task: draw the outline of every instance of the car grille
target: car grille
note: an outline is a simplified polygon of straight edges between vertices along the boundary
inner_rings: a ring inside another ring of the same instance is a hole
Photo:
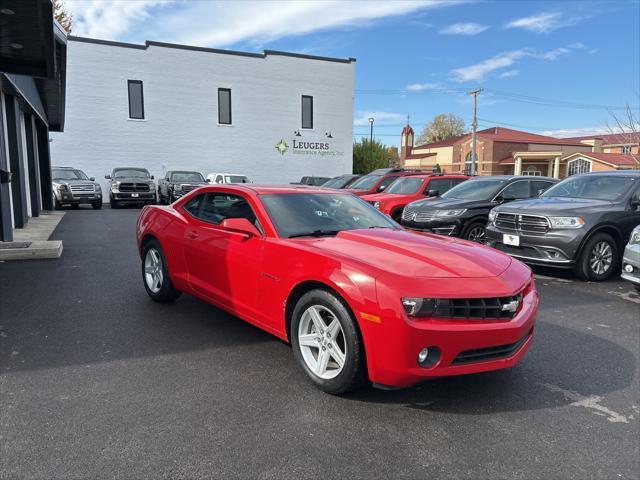
[[[402,216],[402,221],[421,222],[426,222],[436,218],[435,211],[427,212],[420,211],[418,207],[413,207],[407,206],[404,210]]]
[[[522,299],[522,292],[514,296],[486,298],[454,299],[438,299],[434,310],[430,317],[437,318],[460,319],[511,319],[519,309]],[[510,306],[515,305],[515,308],[507,309],[503,308],[508,305]]]
[[[73,192],[94,192],[95,188],[93,184],[72,184],[69,189]]]
[[[149,192],[150,188],[149,184],[145,183],[120,183],[119,188],[119,192]]]
[[[541,258],[545,258],[540,252],[540,251],[532,247],[524,246],[516,247],[507,245],[499,242],[493,245],[494,248],[510,255],[523,257],[527,257],[532,259]]]
[[[189,192],[199,187],[199,185],[181,185],[181,190],[186,193],[187,192]]]
[[[495,224],[498,227],[525,233],[547,233],[549,229],[549,225],[548,221],[545,217],[533,215],[524,215],[500,212],[496,215]]]
[[[514,354],[521,348],[530,336],[532,332],[529,333],[516,342],[515,343],[496,346],[462,351],[455,357],[451,364],[452,365],[456,365],[465,364],[511,357]]]

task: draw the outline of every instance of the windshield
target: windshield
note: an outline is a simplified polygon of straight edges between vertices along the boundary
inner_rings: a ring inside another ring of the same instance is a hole
[[[52,180],[89,180],[85,173],[79,170],[71,169],[52,169]]]
[[[225,179],[225,183],[250,183],[247,177],[246,176],[238,175],[226,175],[224,177]]]
[[[340,189],[344,188],[347,185],[354,180],[354,176],[340,176],[342,177],[337,177],[329,180],[321,185],[322,187]]]
[[[541,197],[548,198],[560,197],[571,198],[580,198],[610,201],[616,201],[624,197],[627,192],[636,184],[637,177],[614,176],[604,175],[586,175],[577,177],[570,177],[552,187],[541,195]]]
[[[378,180],[379,181],[382,175],[371,175],[371,174],[362,177],[358,180],[353,183],[349,188],[367,190],[374,186]]]
[[[404,177],[396,179],[385,191],[385,193],[396,194],[412,194],[417,192],[421,187],[425,179],[419,178]]]
[[[456,199],[473,201],[474,200],[491,200],[508,181],[508,179],[501,179],[493,177],[484,177],[482,178],[476,178],[463,182],[444,193],[440,198]]]
[[[368,228],[398,228],[390,219],[362,200],[350,194],[335,193],[298,193],[294,194],[274,194],[260,195],[261,200],[280,237],[288,237],[334,235],[341,231]]]
[[[119,170],[114,170],[113,174],[113,178],[149,178],[150,176],[149,172],[145,169],[117,169]]]
[[[204,182],[204,178],[200,173],[196,172],[188,172],[173,172],[171,176],[171,180],[175,182]]]

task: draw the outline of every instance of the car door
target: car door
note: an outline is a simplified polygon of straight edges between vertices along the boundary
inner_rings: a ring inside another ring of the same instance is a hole
[[[195,291],[232,310],[240,315],[247,315],[255,318],[257,310],[256,302],[260,279],[264,241],[262,237],[248,237],[244,234],[226,230],[219,225],[225,218],[246,218],[262,231],[249,200],[242,195],[220,191],[199,194],[183,206],[188,222],[183,243],[190,284]]]
[[[439,196],[440,196],[451,188],[452,188],[453,184],[452,180],[450,179],[434,178],[430,178],[428,183],[422,194],[427,195],[429,191],[437,191]]]
[[[496,196],[496,200],[501,199],[508,201],[513,200],[518,200],[527,199],[531,197],[531,193],[530,180],[526,179],[521,179],[514,181],[508,185]]]

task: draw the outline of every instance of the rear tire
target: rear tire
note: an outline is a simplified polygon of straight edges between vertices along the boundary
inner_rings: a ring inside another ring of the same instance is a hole
[[[113,209],[117,209],[119,206],[118,202],[111,197],[110,198],[110,207]]]
[[[174,287],[171,281],[165,257],[158,241],[153,239],[144,244],[142,251],[142,257],[141,266],[143,283],[148,295],[153,301],[161,303],[173,302],[183,294]]]
[[[331,394],[341,394],[357,388],[366,381],[366,365],[364,347],[354,316],[343,300],[327,290],[316,289],[308,292],[300,298],[293,310],[290,335],[294,358],[311,380],[322,390]]]
[[[73,204],[71,204],[71,208],[74,209],[74,210],[79,208],[80,206],[79,204],[75,203]]]
[[[54,195],[54,209],[57,210],[62,210],[62,205]]]
[[[581,252],[575,267],[575,273],[580,279],[597,282],[603,281],[611,276],[619,263],[618,247],[615,241],[609,234],[603,233],[596,233],[587,242],[584,246]]]
[[[404,208],[399,208],[391,212],[391,218],[396,222],[400,224],[402,219],[402,216]]]
[[[484,243],[485,238],[486,234],[486,223],[479,221],[475,221],[465,227],[461,235],[463,239],[478,243]]]

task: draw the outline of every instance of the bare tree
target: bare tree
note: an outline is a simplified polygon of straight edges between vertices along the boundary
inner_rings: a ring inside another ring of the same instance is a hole
[[[54,17],[57,22],[61,25],[68,34],[72,33],[72,28],[73,18],[72,14],[66,11],[64,7],[64,3],[60,0],[53,0],[53,7]]]
[[[613,110],[609,110],[612,121],[605,124],[609,133],[617,135],[621,141],[617,142],[639,147],[637,152],[640,152],[640,118],[637,113],[638,109],[633,107],[628,102],[622,113],[618,113]],[[640,153],[634,153],[632,148],[630,154],[635,161],[640,163]],[[640,94],[636,93],[638,100],[638,105],[640,105]]]
[[[456,115],[450,113],[448,114],[440,114],[435,116],[432,121],[427,124],[422,131],[417,140],[418,144],[438,142],[453,137],[461,135],[465,133],[465,123],[463,119]]]

